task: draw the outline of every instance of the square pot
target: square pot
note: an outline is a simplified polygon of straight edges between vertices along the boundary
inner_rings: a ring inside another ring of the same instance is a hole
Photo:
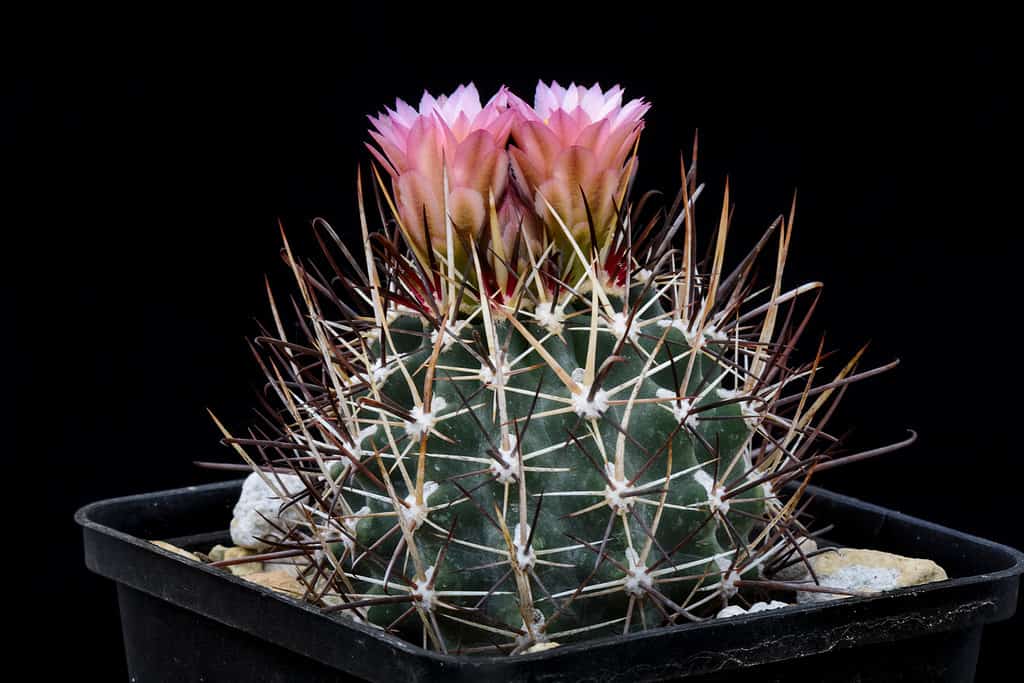
[[[807,488],[814,499],[809,511],[835,525],[829,541],[934,560],[945,568],[951,579],[862,598],[849,598],[575,643],[533,654],[499,657],[446,655],[429,651],[377,630],[161,549],[148,540],[164,540],[187,549],[203,549],[230,541],[225,525],[239,496],[241,480],[106,500],[82,507],[74,517],[83,529],[86,566],[117,583],[128,668],[133,681],[278,681],[474,681],[685,681],[697,683],[716,681],[818,681],[973,681],[983,626],[1014,615],[1024,556],[1017,550],[815,487]]]

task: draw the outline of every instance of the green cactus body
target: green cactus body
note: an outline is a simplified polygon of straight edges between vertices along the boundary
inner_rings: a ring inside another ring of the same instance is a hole
[[[366,506],[376,514],[357,523],[357,547],[374,549],[374,559],[360,558],[354,570],[354,593],[377,596],[405,588],[422,598],[405,545],[412,539],[431,579],[425,600],[448,603],[438,622],[445,641],[466,645],[486,641],[498,631],[516,634],[523,641],[570,638],[574,632],[620,631],[677,617],[690,594],[730,595],[730,567],[764,509],[760,488],[744,493],[740,502],[723,500],[727,482],[752,476],[748,445],[753,425],[733,396],[738,377],[721,358],[732,353],[728,338],[703,332],[696,356],[681,324],[650,291],[629,307],[619,297],[563,302],[564,322],[520,311],[515,325],[502,318],[455,323],[442,341],[426,322],[409,315],[400,324],[408,331],[413,321],[424,328],[421,342],[381,365],[379,343],[370,347],[367,363],[378,370],[374,385],[349,396],[365,455],[379,453],[398,504],[374,487],[371,478],[345,467],[343,480],[351,475],[344,497],[352,511]],[[411,604],[400,602],[369,606],[368,621],[384,626],[398,620]],[[416,467],[425,432],[424,510],[416,502]],[[524,605],[539,628],[526,634]],[[423,402],[428,382],[433,387],[429,412]],[[387,397],[390,410],[378,408],[376,397]],[[595,375],[603,369],[598,390],[590,391]],[[436,348],[432,383],[426,376]],[[409,618],[406,625],[417,632],[421,624]],[[625,330],[631,308],[637,312]]]

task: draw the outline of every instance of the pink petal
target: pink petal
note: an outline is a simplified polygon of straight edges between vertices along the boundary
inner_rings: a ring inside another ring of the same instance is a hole
[[[521,121],[513,126],[513,135],[517,147],[526,155],[532,166],[542,173],[549,173],[552,165],[560,150],[564,146],[562,142],[550,128],[542,123],[533,121]]]
[[[368,143],[363,143],[366,147],[386,172],[391,176],[393,181],[397,179],[399,175],[398,171],[394,167],[389,160],[384,157],[380,151]]]
[[[572,146],[561,153],[553,165],[553,177],[565,182],[569,187],[576,188],[581,187],[588,189],[596,179],[600,170],[596,163],[596,158],[592,151],[584,147]]]
[[[441,196],[441,183],[414,171],[409,171],[401,176],[397,184],[397,192],[403,224],[411,237],[421,249],[425,246],[423,220],[425,215],[433,242],[437,235],[444,236],[444,217]]]
[[[427,177],[440,179],[442,175],[442,154],[441,133],[432,118],[420,117],[410,130],[407,145],[407,159],[408,167],[418,171]]]
[[[508,152],[515,177],[517,185],[524,196],[532,196],[534,188],[538,187],[543,182],[544,178],[541,172],[532,165],[530,157],[521,150],[514,147],[510,147]]]
[[[383,135],[370,131],[370,136],[379,146],[381,151],[387,158],[390,163],[386,166],[391,166],[398,172],[404,171],[407,166],[406,156],[403,148],[399,148]]]
[[[547,203],[556,211],[562,222],[569,226],[575,222],[573,209],[572,192],[565,182],[555,177],[547,181],[537,189],[534,209],[544,220],[548,227],[549,234],[556,240],[560,239],[563,233],[557,221],[552,215]],[[574,193],[578,195],[578,189]]]
[[[465,186],[475,188],[479,191],[483,191],[488,187],[490,179],[494,175],[495,167],[501,150],[495,145],[494,140],[489,131],[485,130],[479,130],[474,132],[461,142],[455,150],[451,186]]]
[[[552,112],[548,119],[548,127],[558,138],[562,146],[569,146],[575,144],[576,139],[582,127],[577,120],[569,113],[561,109]]]
[[[611,122],[606,119],[602,119],[594,123],[583,128],[576,138],[575,144],[590,149],[600,161],[602,155],[602,151],[612,129]]]
[[[447,207],[452,221],[456,229],[461,233],[473,238],[478,237],[483,226],[486,214],[484,200],[480,192],[467,188],[459,188],[450,192]]]

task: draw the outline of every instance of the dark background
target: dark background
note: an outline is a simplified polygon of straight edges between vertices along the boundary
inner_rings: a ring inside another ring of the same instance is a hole
[[[354,172],[364,162],[365,117],[398,96],[417,102],[423,88],[448,91],[472,79],[486,97],[504,82],[530,99],[537,78],[625,84],[628,94],[653,101],[642,143],[639,186],[676,191],[679,153],[700,133],[700,177],[709,184],[698,219],[712,226],[727,173],[735,206],[734,256],[800,192],[788,283],[820,278],[827,283],[815,332],[826,332],[829,346],[851,352],[870,339],[872,363],[903,359],[900,369],[850,391],[834,425],[855,428],[850,444],[869,447],[902,438],[906,426],[919,430],[920,441],[905,452],[824,475],[817,483],[1003,543],[1023,547],[1018,438],[1021,366],[1015,329],[1021,240],[1015,194],[1019,186],[1009,101],[1015,79],[1012,49],[985,32],[936,34],[919,27],[854,33],[772,34],[695,44],[694,35],[653,15],[635,27],[532,32],[520,22],[508,35],[443,30],[369,31],[366,17],[333,19],[329,33],[293,50],[269,34],[238,50],[215,33],[197,37],[182,33],[154,43],[147,34],[32,45],[26,61],[7,61],[0,133],[9,177],[4,204],[5,304],[16,313],[4,384],[14,401],[15,448],[8,450],[8,513],[19,521],[6,535],[8,569],[17,569],[15,592],[30,600],[17,629],[57,669],[87,670],[96,681],[124,678],[114,587],[85,571],[72,511],[92,500],[215,480],[218,476],[191,466],[193,459],[232,459],[204,412],[210,406],[229,424],[245,424],[257,375],[243,340],[265,316],[263,274],[285,289],[290,278],[278,258],[278,218],[302,244],[312,217],[321,216],[356,239]],[[1020,619],[986,629],[979,680],[991,680],[1022,635]]]

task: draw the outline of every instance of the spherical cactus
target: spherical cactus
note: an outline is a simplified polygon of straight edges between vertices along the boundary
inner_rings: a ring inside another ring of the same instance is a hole
[[[521,651],[537,643],[611,634],[706,618],[746,592],[786,587],[771,578],[771,567],[800,560],[799,540],[807,534],[796,512],[809,472],[839,462],[813,449],[817,441],[836,444],[823,427],[848,382],[875,372],[855,373],[859,355],[824,378],[823,350],[799,365],[790,360],[814,306],[800,303],[819,283],[785,291],[782,276],[794,220],[779,217],[746,257],[727,272],[725,248],[732,213],[727,187],[712,248],[699,260],[694,213],[701,192],[691,163],[672,206],[652,211],[648,195],[634,204],[629,199],[645,102],[622,103],[622,91],[540,85],[534,108],[503,90],[483,108],[472,85],[444,99],[426,96],[418,111],[403,103],[374,120],[374,154],[392,182],[374,172],[383,232],[370,232],[365,209],[361,214],[362,249],[351,249],[323,220],[314,223],[330,271],[300,262],[286,243],[285,257],[299,284],[298,336],[289,335],[272,297],[275,328],[254,345],[276,402],[246,440],[224,434],[289,508],[267,541],[277,556],[297,556],[309,600],[442,651]],[[761,288],[752,281],[761,253],[770,254],[775,275]],[[305,487],[297,494],[277,483],[280,474],[299,475]]]

